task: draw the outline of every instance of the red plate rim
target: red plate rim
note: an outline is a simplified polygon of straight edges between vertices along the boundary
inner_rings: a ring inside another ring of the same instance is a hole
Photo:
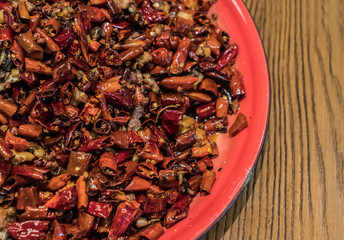
[[[239,70],[244,70],[243,74],[245,79],[245,71],[259,73],[258,77],[253,76],[261,79],[259,88],[263,90],[259,100],[263,105],[259,106],[259,123],[254,122],[250,122],[252,106],[246,109],[245,105],[251,105],[245,99],[241,102],[245,102],[241,106],[241,111],[247,116],[249,124],[257,126],[256,134],[257,139],[253,148],[248,150],[252,153],[245,164],[245,172],[238,178],[233,181],[233,185],[230,193],[224,192],[220,198],[228,198],[228,202],[217,207],[217,210],[211,209],[205,212],[200,212],[195,208],[199,200],[195,197],[197,203],[192,203],[189,216],[171,228],[166,230],[164,235],[159,239],[199,239],[211,229],[223,216],[233,204],[248,183],[254,171],[263,147],[265,139],[267,134],[271,102],[271,88],[266,55],[256,26],[249,12],[244,4],[241,0],[219,0],[210,11],[217,14],[219,26],[228,32],[232,42],[238,43],[239,47],[239,54],[236,65]],[[253,56],[257,62],[251,66],[247,66],[245,62],[240,57],[240,40],[244,35],[250,39],[245,39],[247,45],[251,50],[254,49]],[[249,134],[244,132],[245,130],[233,139],[234,147],[236,141],[244,140]],[[240,26],[229,26],[230,19],[237,19]],[[231,124],[236,117],[232,115],[229,119]],[[220,154],[219,158],[221,158],[221,151],[229,152],[219,148]],[[193,218],[208,218],[199,221]],[[224,140],[225,144],[233,140]],[[231,34],[232,28],[236,34]],[[239,31],[241,36],[236,36]],[[247,88],[247,94],[251,94]],[[228,148],[227,145],[221,148]],[[209,199],[204,201],[209,203]],[[222,164],[226,164],[225,160]],[[231,12],[233,15],[229,16]],[[251,103],[253,97],[251,96]]]

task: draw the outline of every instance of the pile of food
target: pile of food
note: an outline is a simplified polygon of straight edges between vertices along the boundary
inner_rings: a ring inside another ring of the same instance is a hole
[[[238,46],[230,41],[229,35],[217,26],[215,16],[206,16],[213,2],[198,0],[169,1],[155,0],[59,0],[13,0],[0,3],[0,229],[4,229],[9,238],[22,240],[61,239],[158,239],[168,228],[187,217],[191,201],[198,193],[202,196],[210,193],[218,170],[213,168],[213,159],[218,155],[216,135],[227,132],[228,114],[237,114],[236,120],[231,123],[228,131],[229,137],[233,137],[247,126],[246,118],[239,110],[239,102],[245,95],[242,74],[233,67],[238,51]]]

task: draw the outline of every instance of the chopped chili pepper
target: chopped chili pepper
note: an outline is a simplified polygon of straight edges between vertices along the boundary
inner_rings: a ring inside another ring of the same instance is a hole
[[[59,239],[144,239],[157,240],[164,232],[164,228],[170,228],[179,221],[187,217],[190,203],[195,196],[210,194],[217,177],[212,160],[220,154],[213,136],[227,132],[231,138],[247,127],[247,119],[239,110],[239,103],[246,95],[243,76],[235,65],[239,47],[216,25],[216,17],[209,17],[208,10],[214,1],[102,0],[66,1],[20,0],[9,2],[0,2],[0,9],[3,19],[0,31],[1,67],[7,82],[0,79],[0,183],[3,206],[17,209],[16,221],[7,224],[8,235],[14,239],[42,240]],[[228,131],[228,117],[232,114],[238,114]]]

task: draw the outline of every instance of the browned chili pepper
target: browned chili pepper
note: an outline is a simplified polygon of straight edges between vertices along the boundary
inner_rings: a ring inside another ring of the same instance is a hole
[[[169,228],[174,225],[174,224],[187,217],[188,215],[189,203],[190,205],[191,200],[190,196],[188,196],[180,195],[178,199],[176,200],[172,206],[168,211],[166,216],[164,220],[164,226],[167,228]]]
[[[154,63],[163,67],[167,67],[170,66],[172,59],[172,55],[173,53],[165,48],[158,48],[152,52],[152,60]]]
[[[243,82],[243,78],[240,73],[236,70],[236,72],[235,70],[231,79],[230,85],[231,93],[235,96],[241,97],[241,96],[245,95],[246,92],[245,89]]]
[[[28,206],[25,208],[25,212],[18,217],[21,221],[24,220],[43,220],[47,218],[48,212],[48,208],[44,207],[34,207]]]
[[[182,151],[186,149],[191,147],[192,146],[196,143],[196,132],[192,130],[178,136],[176,140],[176,148],[178,151]]]
[[[200,186],[200,190],[204,193],[209,194],[213,184],[215,180],[215,177],[216,175],[214,171],[209,171],[207,170],[203,172],[201,184]]]
[[[102,170],[104,174],[110,175],[114,175],[117,170],[117,165],[115,157],[113,153],[111,152],[104,152],[100,157],[99,162],[99,166],[101,170]]]
[[[65,61],[61,63],[54,67],[52,72],[53,80],[56,83],[65,83],[65,82],[74,80],[74,79],[76,75],[76,70],[69,61]]]
[[[157,178],[159,177],[156,166],[152,164],[143,162],[139,164],[137,168],[137,174],[142,177],[145,178],[150,179]]]
[[[178,48],[176,52],[173,57],[173,59],[170,70],[172,74],[179,74],[183,71],[185,66],[185,62],[187,58],[188,53],[190,44],[192,42],[187,38],[183,38],[179,43]]]
[[[139,237],[151,240],[156,240],[161,236],[163,235],[164,231],[164,230],[160,222],[159,222],[152,224],[140,231],[136,234],[134,234],[139,236]]]
[[[40,36],[41,37],[45,39],[45,43],[48,48],[51,52],[56,52],[60,50],[60,48],[54,41],[51,37],[49,37],[47,33],[43,30],[39,28],[37,28],[36,31]]]
[[[148,96],[150,104],[149,111],[152,113],[157,114],[161,107],[161,104],[159,99],[156,93],[152,92],[149,92]]]
[[[88,49],[89,47],[86,34],[83,28],[82,29],[83,24],[80,14],[75,18],[75,27],[77,35],[77,37],[80,42],[81,46],[81,50],[84,57],[87,62],[89,61]]]
[[[159,83],[159,85],[167,89],[172,90],[189,90],[193,88],[194,82],[195,84],[198,80],[198,78],[197,77],[185,76],[183,77],[175,77],[167,78],[163,80]]]
[[[55,37],[61,30],[61,25],[59,21],[56,19],[52,18],[50,19],[49,19],[45,22],[44,27],[45,32],[51,37]]]
[[[140,40],[128,40],[122,44],[118,44],[118,43],[113,46],[113,49],[118,50],[125,50],[130,48],[139,47],[145,47],[146,43],[144,41]]]
[[[52,235],[52,237],[51,238],[55,240],[67,240],[67,232],[64,226],[61,224],[56,220],[53,223],[53,230],[54,228]]]
[[[207,134],[213,133],[216,132],[226,132],[228,124],[228,122],[226,118],[221,118],[223,119],[211,119],[206,121],[204,125],[204,129]]]
[[[190,93],[185,93],[185,95],[186,95],[191,99],[200,103],[208,103],[212,101],[212,98],[208,95],[204,93],[196,92],[188,92]]]
[[[17,199],[17,203],[16,208],[20,210],[24,210],[27,207],[37,207],[38,205],[38,195],[36,187],[25,187],[23,188],[19,188],[18,193]]]
[[[69,159],[69,160],[66,172],[67,173],[73,176],[80,176],[87,170],[89,162],[90,162],[92,155],[88,153],[72,151],[70,154]]]
[[[50,75],[52,74],[52,70],[51,67],[48,66],[39,61],[34,60],[29,58],[25,58],[25,67],[26,71],[35,73],[42,74]]]
[[[62,99],[63,104],[67,105],[71,102],[73,95],[73,94],[75,87],[73,83],[69,81],[62,86],[60,91],[60,95]]]
[[[17,41],[14,40],[12,46],[9,51],[10,57],[12,61],[17,68],[22,68],[24,64],[24,53],[22,49],[17,42]]]
[[[4,115],[5,114],[0,113],[0,123],[4,125],[8,124],[9,122],[8,118]]]
[[[151,184],[150,182],[142,178],[136,176],[134,177],[133,177],[132,181],[128,184],[124,190],[125,191],[136,192],[145,191],[150,188]]]
[[[92,229],[93,225],[95,221],[95,217],[85,212],[79,212],[78,215],[78,232],[76,236],[78,238],[80,238],[89,234]]]
[[[245,115],[241,113],[239,113],[235,121],[229,129],[228,132],[229,133],[229,137],[233,137],[237,135],[237,134],[248,126],[248,124]]]
[[[4,114],[9,117],[12,117],[15,113],[16,112],[18,107],[15,104],[3,99],[0,99],[0,112]]]
[[[29,142],[25,139],[18,137],[15,136],[8,130],[4,139],[7,144],[16,151],[22,151],[26,150],[31,147],[30,146]]]
[[[144,148],[140,151],[138,155],[142,158],[145,159],[149,159],[153,160],[157,162],[162,162],[163,160],[163,156],[158,148],[157,144],[155,142],[148,140],[150,141],[147,141]]]
[[[105,0],[90,0],[89,3],[91,5],[102,5],[106,4],[107,1]]]
[[[228,113],[229,103],[230,102],[222,97],[221,97],[217,99],[216,104],[216,117],[218,118],[222,118],[227,117]]]
[[[20,0],[19,0],[18,7],[19,17],[22,19],[27,20],[31,17],[30,16],[26,7],[25,2],[26,1]]]
[[[43,48],[40,46],[35,42],[33,34],[31,30],[30,31],[20,34],[16,39],[18,43],[25,52],[27,56],[38,59],[43,59]],[[41,65],[44,63],[38,62],[35,63]]]
[[[80,209],[85,209],[87,208],[88,200],[88,196],[86,192],[86,182],[84,176],[80,176],[77,181],[76,184],[77,198],[78,196],[77,204],[77,208]]]
[[[132,60],[139,56],[143,54],[144,51],[142,47],[132,47],[134,48],[130,48],[120,53],[118,56],[122,61],[127,61]]]
[[[42,14],[41,13],[37,13],[34,15],[30,16],[29,26],[28,24],[28,26],[31,31],[35,32],[35,31],[37,27],[40,23],[42,18]]]
[[[55,177],[51,178],[47,186],[47,189],[53,191],[55,191],[65,186],[67,183],[71,178],[72,177],[68,174],[63,173]]]
[[[15,165],[12,167],[11,174],[14,174],[27,177],[38,180],[45,180],[46,178],[43,174],[45,173],[41,171],[43,169],[37,168],[39,167],[20,165]],[[45,169],[44,171],[49,171]]]
[[[24,125],[20,125],[18,129],[18,135],[22,136],[26,138],[37,139],[40,137],[42,130],[39,126],[30,124],[22,124]]]
[[[199,86],[199,90],[202,90],[212,92],[216,97],[218,94],[218,89],[216,83],[212,80],[208,78],[207,78],[203,80]]]

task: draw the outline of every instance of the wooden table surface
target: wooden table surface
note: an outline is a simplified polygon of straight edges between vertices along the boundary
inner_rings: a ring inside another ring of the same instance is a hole
[[[264,148],[255,172],[247,186],[234,204],[223,218],[202,239],[316,239],[344,239],[344,89],[344,0],[244,0],[258,27],[267,56],[271,80],[271,111],[269,129]]]

